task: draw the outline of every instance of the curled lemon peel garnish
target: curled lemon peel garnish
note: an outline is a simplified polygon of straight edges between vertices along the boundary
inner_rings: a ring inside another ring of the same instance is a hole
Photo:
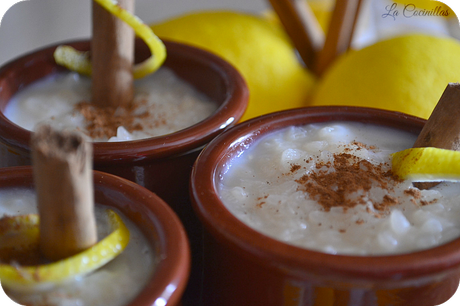
[[[82,252],[68,258],[48,264],[33,266],[21,266],[13,264],[0,264],[0,279],[2,284],[10,288],[19,290],[32,288],[37,289],[42,289],[47,288],[74,278],[81,277],[95,270],[109,262],[123,251],[129,242],[129,231],[120,217],[113,210],[107,210],[107,212],[112,231],[109,235],[93,246]],[[38,227],[38,216],[34,215],[35,217],[29,219],[36,223],[32,224],[22,216],[13,217],[18,223],[27,228],[34,226]]]
[[[145,24],[137,17],[133,15],[119,6],[112,0],[94,0],[112,14],[125,22],[134,30],[135,34],[145,42],[151,51],[151,56],[143,62],[138,64],[133,67],[133,77],[137,79],[143,77],[156,71],[163,63],[166,58],[166,48],[162,41],[157,37],[149,26]],[[79,51],[69,46],[58,46],[54,53],[54,56],[56,63],[84,75],[91,75],[92,71],[91,63],[89,57],[89,53]]]
[[[92,68],[91,63],[89,59],[89,52],[84,52],[78,51],[72,47],[64,45],[57,47],[53,55],[56,63],[69,69],[70,70],[77,72],[84,75],[88,75],[88,76],[92,74]]]
[[[392,172],[402,179],[411,179],[415,181],[460,181],[460,151],[456,151],[430,147],[426,147],[422,148],[414,148],[408,149],[391,154],[392,158]]]

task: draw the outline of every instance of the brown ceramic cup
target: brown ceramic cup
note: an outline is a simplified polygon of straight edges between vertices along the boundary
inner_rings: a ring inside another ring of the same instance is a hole
[[[171,206],[180,205],[183,200],[188,197],[188,188],[189,176],[193,162],[204,145],[226,128],[235,124],[240,120],[246,108],[248,99],[248,91],[245,81],[235,68],[220,58],[208,52],[187,45],[165,41],[167,52],[167,58],[164,65],[170,68],[181,78],[192,85],[199,91],[207,96],[218,105],[218,109],[208,118],[190,127],[168,135],[141,140],[122,142],[98,142],[94,144],[94,169],[117,175],[135,182],[155,192]],[[0,69],[0,141],[3,151],[0,166],[14,166],[30,164],[30,148],[29,144],[31,133],[8,120],[2,113],[13,95],[31,83],[52,74],[66,70],[55,63],[53,55],[56,45],[28,54],[8,63]],[[140,61],[150,56],[150,51],[142,41],[136,40],[136,61]],[[80,50],[90,50],[90,41],[62,43]]]
[[[153,193],[142,187],[125,179],[106,173],[95,171],[93,177],[94,181],[95,203],[116,208],[139,227],[153,248],[155,257],[160,258],[153,274],[146,285],[128,306],[176,305],[180,305],[180,301],[188,280],[190,267],[190,253],[189,246],[185,231],[177,216],[167,204]],[[32,170],[31,166],[0,168],[0,189],[21,188],[34,188]]]
[[[348,305],[352,306],[393,305],[433,306],[442,303],[450,298],[458,287],[460,275],[460,238],[438,247],[406,254],[386,256],[352,256],[327,254],[301,248],[281,242],[257,232],[240,221],[228,211],[219,198],[215,183],[224,175],[230,161],[264,135],[289,126],[332,121],[352,121],[392,127],[417,134],[422,130],[425,120],[400,113],[374,109],[349,107],[315,107],[287,111],[266,115],[240,124],[222,134],[209,144],[198,158],[194,166],[191,179],[191,194],[194,207],[206,230],[204,249],[204,284],[203,305]]]
[[[237,70],[224,60],[206,51],[182,44],[165,41],[167,52],[167,58],[164,65],[170,68],[181,78],[192,85],[199,91],[207,96],[218,105],[218,109],[208,118],[190,127],[168,135],[141,140],[122,142],[94,142],[94,169],[117,175],[137,183],[154,192],[173,208],[186,228],[191,244],[193,254],[199,253],[201,241],[201,227],[192,210],[188,192],[189,178],[193,163],[204,146],[222,131],[238,122],[246,109],[248,98],[248,89],[244,80]],[[30,165],[30,148],[29,144],[31,133],[8,120],[3,113],[8,102],[15,93],[31,83],[52,74],[66,70],[55,63],[53,56],[56,45],[29,54],[10,62],[0,69],[0,162],[0,166]],[[142,41],[136,40],[136,61],[141,61],[150,55],[149,49]],[[194,255],[191,286],[199,286],[200,258]],[[84,51],[90,48],[90,41],[78,41],[80,42],[62,43]],[[187,297],[190,291],[196,292],[200,289],[191,288],[187,290]]]

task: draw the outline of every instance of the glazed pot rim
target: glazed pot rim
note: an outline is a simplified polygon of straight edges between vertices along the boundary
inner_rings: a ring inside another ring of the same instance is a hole
[[[138,140],[119,142],[94,142],[94,162],[97,163],[144,160],[150,158],[160,158],[172,155],[180,155],[202,147],[224,129],[237,123],[243,115],[246,108],[249,94],[247,84],[238,70],[225,60],[212,53],[193,46],[167,40],[162,40],[167,48],[167,58],[164,66],[172,59],[185,56],[196,64],[209,67],[221,77],[226,89],[226,99],[211,116],[191,126],[176,132],[160,136]],[[90,46],[90,40],[84,39],[61,42],[38,49],[10,61],[0,68],[0,80],[7,77],[16,66],[27,66],[35,57],[41,57],[48,61],[52,61],[52,54],[58,45],[69,45],[81,50],[88,50]],[[13,147],[18,147],[22,150],[30,152],[29,144],[31,132],[13,123],[4,116],[3,111],[0,111],[0,140]],[[136,48],[146,48],[142,41],[136,39]],[[55,71],[65,71],[66,69],[56,64]]]
[[[129,305],[149,306],[154,305],[156,300],[161,299],[172,302],[179,301],[187,283],[190,269],[190,250],[186,233],[179,219],[168,205],[160,198],[153,193],[141,186],[123,178],[103,172],[92,170],[95,192],[100,185],[102,194],[108,189],[119,192],[129,199],[142,201],[143,205],[136,213],[142,213],[142,219],[147,221],[155,233],[155,237],[147,237],[149,241],[155,240],[153,247],[159,260],[156,264],[154,271],[144,287]],[[32,166],[17,166],[15,167],[0,168],[0,189],[21,187],[34,188]],[[6,185],[1,183],[6,181]]]
[[[323,106],[321,107],[308,107],[278,112],[255,118],[239,124],[216,137],[201,153],[194,165],[191,177],[191,195],[194,208],[207,229],[220,243],[224,242],[242,255],[246,255],[256,260],[270,261],[272,266],[279,268],[285,266],[292,270],[327,278],[332,275],[346,279],[369,280],[384,282],[411,280],[450,272],[460,267],[460,238],[434,248],[403,254],[370,256],[350,255],[334,255],[290,245],[269,237],[251,228],[231,214],[219,200],[216,187],[217,178],[228,159],[240,153],[252,143],[254,139],[268,131],[273,131],[293,124],[297,125],[308,124],[313,118],[315,122],[336,121],[356,121],[397,127],[403,121],[408,131],[418,134],[427,120],[401,113],[373,108],[338,106]]]

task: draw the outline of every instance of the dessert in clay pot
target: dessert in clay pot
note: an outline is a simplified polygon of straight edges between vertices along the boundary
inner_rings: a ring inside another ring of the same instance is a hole
[[[127,180],[108,174],[91,170],[91,153],[79,136],[63,137],[41,130],[35,136],[33,147],[34,167],[25,166],[0,169],[1,190],[0,195],[1,248],[0,275],[5,292],[14,300],[21,304],[38,306],[43,305],[154,305],[158,303],[178,305],[187,283],[190,266],[190,253],[186,234],[178,218],[167,204],[148,190]]]
[[[460,260],[460,219],[458,182],[444,182],[428,190],[420,189],[412,185],[412,180],[400,178],[392,172],[391,153],[412,147],[424,125],[425,120],[400,113],[374,109],[349,107],[313,107],[276,113],[245,122],[227,131],[210,143],[198,158],[192,173],[191,190],[195,208],[206,229],[205,249],[204,288],[209,294],[204,296],[204,305],[235,305],[243,303],[270,305],[290,304],[303,305],[344,303],[348,305],[436,305],[449,299],[458,287]]]
[[[227,127],[236,123],[243,113],[247,102],[247,90],[244,81],[233,67],[210,53],[180,44],[165,42],[169,54],[164,66],[170,68],[207,96],[218,109],[209,117],[189,127],[167,135],[138,140],[119,142],[95,142],[94,147],[94,165],[95,169],[121,176],[137,183],[155,192],[171,205],[182,202],[188,198],[187,190],[188,178],[193,162],[204,145]],[[30,165],[30,149],[28,143],[31,135],[30,131],[15,124],[5,116],[5,111],[14,95],[30,84],[43,78],[55,79],[60,72],[68,73],[65,69],[56,64],[53,58],[54,46],[25,56],[10,63],[0,69],[0,80],[4,89],[0,96],[0,134],[2,166]],[[142,42],[137,41],[136,54],[141,58],[148,56],[148,50]],[[83,50],[88,50],[90,45],[89,40],[67,44]],[[67,80],[73,77],[67,74]]]

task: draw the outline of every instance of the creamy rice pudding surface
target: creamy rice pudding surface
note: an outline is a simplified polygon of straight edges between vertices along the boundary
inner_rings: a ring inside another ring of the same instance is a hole
[[[155,269],[156,261],[153,248],[138,228],[132,222],[117,211],[130,232],[130,240],[124,251],[109,263],[88,275],[71,281],[49,290],[42,290],[14,292],[9,293],[20,303],[35,306],[49,305],[70,306],[100,305],[123,306],[129,303],[143,288],[147,283]],[[14,188],[9,190],[1,190],[0,195],[0,218],[6,215],[19,215],[33,213],[37,213],[35,192],[29,189]],[[96,204],[95,209],[98,228],[98,238],[102,239],[110,233],[110,228],[105,211],[106,207]]]
[[[81,130],[90,136],[95,141],[121,141],[141,139],[169,134],[193,125],[209,116],[217,109],[217,105],[208,98],[195,90],[192,86],[178,78],[169,68],[163,67],[157,72],[135,82],[135,100],[132,106],[126,108],[110,109],[96,109],[89,103],[91,96],[91,83],[90,79],[73,72],[54,75],[38,81],[23,89],[12,98],[4,112],[5,116],[14,123],[26,129],[31,130],[39,123],[47,123],[58,129]]]
[[[306,125],[302,127],[290,127],[264,136],[237,157],[232,160],[217,182],[220,197],[226,207],[244,223],[266,235],[296,246],[333,254],[362,255],[375,255],[405,253],[437,246],[460,236],[460,183],[443,183],[430,190],[419,190],[408,180],[400,180],[391,173],[391,153],[412,147],[416,137],[412,134],[385,127],[358,123],[338,122]]]

